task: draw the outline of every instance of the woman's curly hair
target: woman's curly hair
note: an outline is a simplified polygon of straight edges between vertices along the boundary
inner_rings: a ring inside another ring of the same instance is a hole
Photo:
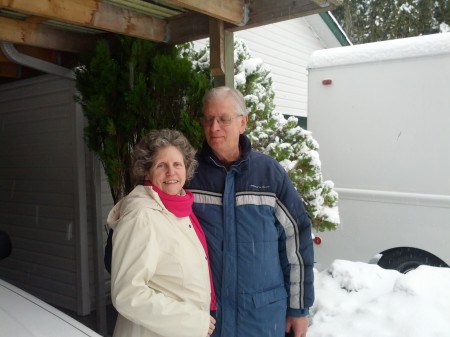
[[[198,164],[197,160],[195,158],[196,151],[192,146],[189,141],[180,131],[168,129],[163,129],[159,130],[150,130],[133,149],[132,158],[132,173],[136,184],[143,184],[146,175],[153,165],[156,157],[159,151],[160,150],[168,146],[174,146],[182,153],[186,170],[186,182],[192,179]]]

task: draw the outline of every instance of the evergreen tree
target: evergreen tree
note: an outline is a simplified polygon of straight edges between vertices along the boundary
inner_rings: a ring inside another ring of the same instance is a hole
[[[202,96],[210,86],[208,77],[193,71],[191,62],[180,54],[179,47],[169,46],[139,39],[115,35],[108,41],[103,41],[98,44],[94,54],[83,57],[82,64],[76,71],[76,86],[79,93],[74,99],[81,104],[88,123],[85,129],[85,139],[89,149],[95,152],[103,165],[110,187],[114,203],[131,191],[134,186],[130,172],[130,154],[134,146],[149,129],[172,128],[183,131],[195,146],[199,146],[201,139],[201,127],[198,120]]]
[[[371,42],[429,34],[450,31],[450,6],[447,0],[415,0],[411,1],[403,0],[398,0],[394,1],[386,0],[375,1],[369,0],[344,0],[342,5],[332,12],[349,37],[351,41],[355,44]]]
[[[317,231],[332,230],[336,228],[339,223],[339,217],[337,209],[338,196],[331,181],[322,181],[321,166],[318,153],[318,145],[309,131],[303,130],[298,124],[297,118],[292,116],[287,119],[281,114],[276,111],[273,101],[275,95],[272,85],[271,70],[261,59],[253,58],[244,41],[236,38],[234,56],[235,62],[234,66],[235,82],[235,87],[244,94],[249,115],[247,130],[254,149],[272,156],[284,167],[304,201],[308,212],[312,220],[313,226]],[[209,54],[206,48],[197,52],[189,51],[197,71],[209,71]]]

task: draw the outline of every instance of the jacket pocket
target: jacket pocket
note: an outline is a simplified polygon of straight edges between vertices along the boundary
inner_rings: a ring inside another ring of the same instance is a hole
[[[276,302],[287,298],[287,292],[285,288],[286,287],[279,287],[273,289],[255,294],[252,297],[255,308],[260,308],[268,304]]]

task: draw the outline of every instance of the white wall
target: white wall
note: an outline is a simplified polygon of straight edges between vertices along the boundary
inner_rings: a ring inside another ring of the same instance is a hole
[[[328,28],[319,15],[313,15],[308,17],[295,19],[237,32],[234,36],[245,41],[253,57],[260,58],[271,67],[275,97],[274,101],[277,111],[286,114],[307,117],[307,73],[306,66],[313,51],[330,47],[340,46],[339,42],[333,37]],[[207,40],[197,41],[198,46],[205,45]]]

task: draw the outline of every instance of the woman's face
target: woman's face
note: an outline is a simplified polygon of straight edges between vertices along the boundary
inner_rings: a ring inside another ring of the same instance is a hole
[[[162,191],[170,195],[179,195],[186,181],[186,169],[182,153],[175,146],[168,146],[159,150],[156,156],[154,164],[150,169],[146,176],[146,180],[148,180],[154,185]]]

